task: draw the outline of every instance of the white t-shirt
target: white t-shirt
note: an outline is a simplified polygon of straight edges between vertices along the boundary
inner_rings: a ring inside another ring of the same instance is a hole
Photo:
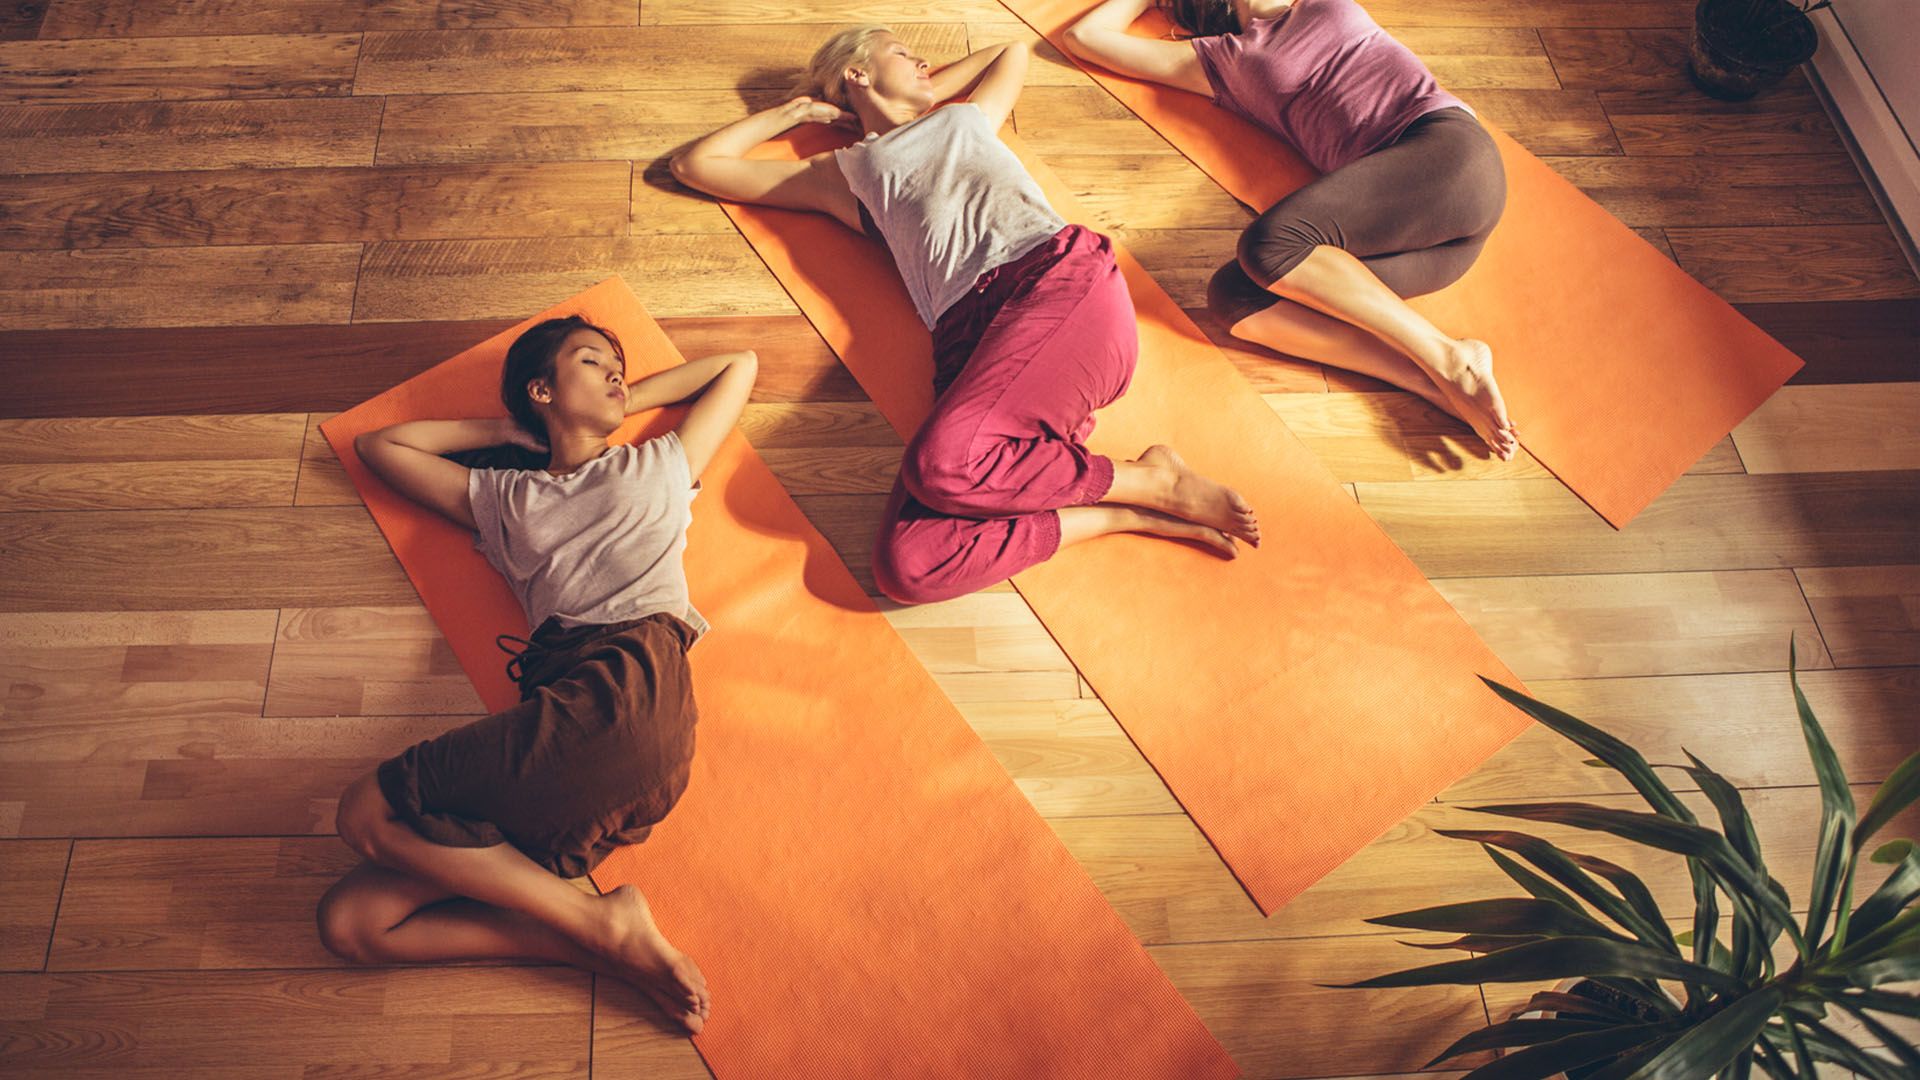
[[[700,636],[709,626],[691,604],[682,561],[692,499],[698,490],[679,436],[671,432],[643,443],[615,447],[566,476],[555,477],[543,469],[473,469],[467,487],[477,530],[476,546],[509,583],[535,629],[552,616],[567,626],[613,624],[666,611],[688,623]]]

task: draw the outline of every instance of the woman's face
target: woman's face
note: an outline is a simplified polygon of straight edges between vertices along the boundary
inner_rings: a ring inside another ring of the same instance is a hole
[[[568,334],[555,354],[553,379],[546,388],[547,400],[542,403],[539,386],[534,387],[535,402],[546,407],[549,428],[577,425],[604,429],[610,433],[622,423],[626,415],[626,387],[621,362],[606,337],[595,330],[580,329]]]
[[[879,98],[908,105],[918,112],[923,112],[935,105],[929,63],[913,54],[905,43],[890,33],[881,32],[872,39],[870,59],[864,68],[851,68],[850,72],[864,71],[869,89]]]

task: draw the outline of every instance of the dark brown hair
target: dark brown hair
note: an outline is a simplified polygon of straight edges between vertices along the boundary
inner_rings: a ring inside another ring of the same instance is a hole
[[[1159,5],[1175,25],[1192,36],[1200,37],[1240,33],[1241,28],[1230,0],[1158,0]]]
[[[510,415],[520,427],[544,440],[548,434],[529,394],[529,385],[536,380],[553,381],[558,351],[568,336],[579,330],[591,330],[606,337],[616,359],[624,370],[626,356],[615,333],[578,315],[546,320],[523,332],[509,347],[502,369],[500,396]],[[549,457],[513,444],[448,454],[451,459],[472,468],[538,468],[544,466]]]

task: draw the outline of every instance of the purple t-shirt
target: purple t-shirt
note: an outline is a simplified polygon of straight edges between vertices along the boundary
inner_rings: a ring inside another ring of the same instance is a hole
[[[1219,104],[1291,143],[1318,171],[1330,172],[1394,141],[1415,118],[1448,107],[1466,108],[1463,101],[1441,89],[1431,73],[1411,51],[1380,28],[1355,0],[1296,0],[1290,9],[1273,19],[1257,20],[1242,33],[1194,38],[1192,43]]]

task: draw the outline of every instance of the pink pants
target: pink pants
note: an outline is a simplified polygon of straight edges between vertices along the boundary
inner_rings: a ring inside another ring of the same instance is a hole
[[[875,581],[888,596],[903,603],[933,602],[974,592],[1051,557],[1060,544],[1059,508],[1099,502],[1112,485],[1113,461],[1088,451],[1083,442],[1094,426],[1093,412],[1123,395],[1135,366],[1138,344],[1133,304],[1107,238],[1077,225],[1066,227],[1035,250],[982,274],[971,291],[944,313],[934,331],[936,405],[908,446],[874,548]]]

